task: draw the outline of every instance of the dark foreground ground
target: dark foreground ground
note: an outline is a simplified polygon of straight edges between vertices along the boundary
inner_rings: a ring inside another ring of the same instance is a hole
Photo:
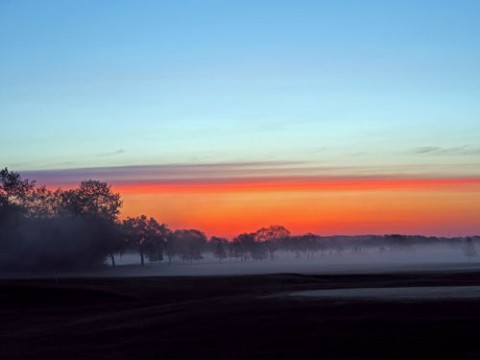
[[[403,302],[372,300],[321,299],[289,296],[288,293],[301,290],[368,287],[446,286],[480,285],[480,274],[475,272],[434,272],[373,275],[337,275],[319,276],[290,274],[222,277],[182,277],[34,280],[0,280],[0,359],[286,359],[395,359],[416,358],[457,359],[480,359],[480,300],[435,301],[425,300]]]

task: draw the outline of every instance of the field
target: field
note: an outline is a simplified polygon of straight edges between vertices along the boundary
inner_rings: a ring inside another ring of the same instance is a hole
[[[419,296],[405,299],[365,297],[361,298],[336,295],[328,297],[298,296],[297,292],[327,289],[346,289],[469,286],[473,289],[480,285],[480,272],[465,269],[454,271],[431,271],[373,274],[339,274],[317,275],[288,274],[182,277],[114,277],[0,280],[0,358],[7,359],[313,359],[400,359],[416,357],[443,359],[480,358],[480,300],[477,296],[436,298]]]

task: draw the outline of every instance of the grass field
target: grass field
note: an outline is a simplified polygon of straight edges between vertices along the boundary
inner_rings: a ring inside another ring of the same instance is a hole
[[[339,296],[326,298],[318,297],[291,296],[298,291],[333,289],[411,287],[480,286],[480,272],[463,270],[380,274],[305,275],[288,274],[235,276],[170,277],[72,278],[21,280],[0,280],[0,358],[5,359],[317,359],[399,359],[412,358],[463,359],[480,357],[480,300],[475,297],[454,299],[409,299],[402,301],[383,299],[358,299]]]

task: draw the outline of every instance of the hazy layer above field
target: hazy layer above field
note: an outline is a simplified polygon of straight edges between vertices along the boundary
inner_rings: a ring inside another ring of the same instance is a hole
[[[366,274],[403,272],[480,270],[480,262],[477,256],[468,257],[461,246],[437,245],[423,245],[401,250],[391,249],[380,251],[376,249],[368,249],[361,252],[355,252],[350,249],[342,252],[326,252],[322,254],[318,253],[313,256],[295,256],[295,254],[284,252],[277,252],[274,259],[240,261],[228,259],[221,262],[208,253],[204,254],[204,259],[196,261],[184,261],[175,257],[170,264],[166,261],[155,263],[148,263],[143,267],[139,265],[139,256],[135,253],[127,253],[116,257],[117,266],[113,268],[106,263],[104,267],[96,271],[69,273],[57,273],[53,272],[39,273],[24,273],[4,272],[0,276],[4,278],[31,278],[92,277],[181,276],[247,275],[285,273],[314,274]]]

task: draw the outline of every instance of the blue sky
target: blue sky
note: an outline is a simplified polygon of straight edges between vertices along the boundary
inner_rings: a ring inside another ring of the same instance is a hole
[[[373,171],[407,174],[480,175],[480,21],[480,2],[473,1],[16,1],[3,0],[0,5],[0,118],[2,133],[0,164],[17,171],[114,166],[263,162],[300,162],[302,167],[358,166],[357,173]]]

